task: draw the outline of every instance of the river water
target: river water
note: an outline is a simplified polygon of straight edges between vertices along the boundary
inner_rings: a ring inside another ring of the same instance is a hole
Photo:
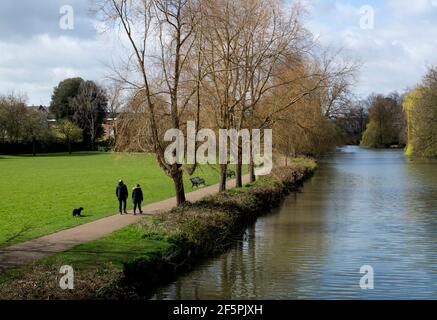
[[[234,248],[219,257],[203,262],[191,272],[181,276],[174,282],[157,290],[154,299],[437,299],[437,161],[408,161],[400,150],[387,150],[377,151],[351,147],[344,147],[321,161],[316,175],[306,184],[301,193],[290,195],[278,210],[261,218],[252,226],[248,228],[244,237]],[[360,273],[360,268],[365,265],[373,268],[373,289],[362,290],[359,280],[365,275]]]

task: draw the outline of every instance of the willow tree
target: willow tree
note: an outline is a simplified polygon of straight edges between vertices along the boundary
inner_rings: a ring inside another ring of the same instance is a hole
[[[119,121],[124,123],[117,124],[118,136],[116,141],[118,150],[129,150],[133,143],[141,144],[143,148],[155,153],[158,164],[173,181],[178,205],[182,204],[186,201],[183,181],[183,171],[182,164],[176,163],[170,164],[165,158],[165,151],[167,144],[163,139],[162,128],[183,129],[184,125],[181,120],[188,104],[195,93],[192,89],[187,56],[188,57],[193,48],[195,39],[194,31],[197,21],[196,10],[191,9],[196,6],[196,0],[104,0],[99,3],[97,13],[100,17],[111,30],[116,29],[119,33],[121,42],[126,43],[127,54],[124,59],[120,59],[118,67],[114,68],[114,79],[130,90],[134,108],[126,111],[127,117],[120,117]],[[133,128],[130,124],[134,119],[128,115],[134,115],[144,120],[140,123],[136,122],[137,127]]]
[[[394,94],[387,96],[379,95],[375,96],[369,109],[369,122],[366,131],[364,132],[361,144],[364,146],[372,148],[385,148],[394,145],[405,145],[405,140],[404,136],[406,130],[405,115],[402,109],[402,101],[398,94]]]
[[[404,101],[404,109],[407,115],[408,145],[406,152],[408,156],[413,156],[429,158],[437,157],[437,71],[437,67],[431,67],[420,85],[408,93]]]
[[[278,74],[278,66],[284,62],[284,58],[291,53],[302,49],[303,28],[300,20],[301,8],[297,6],[293,7],[290,12],[285,13],[283,6],[279,1],[253,0],[241,0],[237,1],[223,0],[204,0],[201,7],[202,16],[204,20],[201,32],[203,36],[202,57],[205,61],[206,71],[201,88],[210,101],[205,103],[205,109],[209,110],[211,121],[217,129],[258,129],[258,122],[254,120],[256,111],[262,103],[264,98],[270,95],[275,88],[289,81]],[[242,157],[243,139],[230,142],[238,144],[238,153],[236,186],[240,187],[242,183]],[[225,191],[227,163],[220,165],[220,190]],[[253,155],[251,153],[250,166],[250,173],[251,182],[255,180]]]

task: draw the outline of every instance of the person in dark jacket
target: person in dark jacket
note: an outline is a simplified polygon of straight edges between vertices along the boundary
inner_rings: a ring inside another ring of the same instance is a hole
[[[127,187],[122,180],[120,180],[118,185],[116,188],[116,195],[118,199],[119,203],[119,210],[120,214],[124,214],[123,213],[127,214],[126,207],[127,205],[128,191]],[[123,207],[123,211],[122,210]]]
[[[141,188],[139,184],[137,184],[135,188],[134,186],[132,193],[132,197],[134,206],[134,216],[136,213],[137,206],[141,215],[142,213],[141,204],[143,200],[143,193]]]

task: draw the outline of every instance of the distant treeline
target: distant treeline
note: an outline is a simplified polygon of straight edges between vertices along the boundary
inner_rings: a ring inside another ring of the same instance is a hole
[[[103,144],[106,148],[107,141],[101,142],[104,131],[103,124],[105,118],[108,114],[108,95],[106,90],[92,81],[86,81],[80,78],[71,78],[63,81],[55,88],[52,97],[50,107],[46,108],[42,106],[32,107],[27,106],[25,95],[12,93],[7,95],[0,96],[0,154],[42,153],[87,150],[96,150],[99,145]]]
[[[406,155],[411,156],[425,158],[433,158],[437,157],[437,65],[429,68],[421,83],[411,90],[404,94],[392,93],[388,95],[370,95],[368,99],[361,102],[363,115],[360,119],[366,119],[360,142],[362,146],[373,148],[406,147]],[[347,134],[348,139],[353,139],[358,136],[359,130],[354,135],[353,130],[347,129],[356,127],[357,122],[356,117],[346,116],[341,119],[340,124]]]
[[[45,141],[43,142],[37,142],[35,146],[32,142],[14,143],[0,143],[0,154],[5,155],[15,155],[32,154],[35,150],[39,153],[64,153],[69,151],[68,145],[62,142],[56,141]],[[82,143],[72,143],[71,148],[72,152],[75,151],[86,151],[87,147]]]

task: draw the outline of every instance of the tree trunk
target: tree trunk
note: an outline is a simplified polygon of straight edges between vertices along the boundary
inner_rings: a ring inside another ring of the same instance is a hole
[[[36,156],[36,139],[34,139],[36,138],[32,139],[32,150],[33,156]]]
[[[242,155],[242,149],[239,144],[238,152],[238,162],[236,166],[236,188],[241,188],[242,186],[242,160],[243,162]],[[239,141],[237,142],[239,143]]]
[[[71,156],[72,153],[71,142],[72,141],[68,140],[68,151]]]
[[[249,169],[250,181],[252,183],[256,181],[255,170],[255,165],[252,159],[251,160],[249,165]]]
[[[239,162],[236,166],[236,186],[237,188],[241,188],[242,186],[242,164],[240,160]]]
[[[175,174],[174,174],[172,178],[174,183],[176,196],[177,203],[177,207],[183,205],[186,201],[183,180],[183,173],[178,168]]]
[[[223,192],[226,191],[226,182],[227,178],[226,173],[227,169],[227,165],[226,164],[222,165],[224,164],[220,165],[220,177],[219,192]]]

